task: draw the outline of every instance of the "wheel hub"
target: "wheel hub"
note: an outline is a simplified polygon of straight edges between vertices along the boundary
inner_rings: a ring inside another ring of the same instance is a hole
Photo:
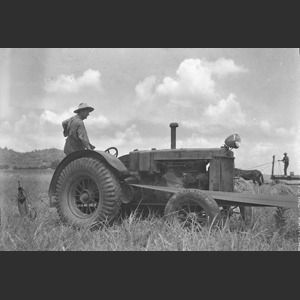
[[[85,204],[90,203],[92,198],[90,192],[87,190],[83,190],[80,194],[80,201]]]
[[[193,205],[193,203],[185,203],[185,204],[180,206],[178,211],[179,215],[179,219],[180,218],[186,222],[189,223],[205,223],[207,218],[205,211],[201,208],[203,207]]]
[[[196,212],[189,212],[186,216],[187,219],[193,221],[197,221],[198,216]]]

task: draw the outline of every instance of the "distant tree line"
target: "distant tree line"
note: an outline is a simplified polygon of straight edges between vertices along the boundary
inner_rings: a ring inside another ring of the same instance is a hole
[[[14,166],[13,168],[14,170],[19,169],[46,169],[49,167],[47,166],[27,166],[23,167],[21,166],[17,167],[19,166]]]
[[[0,164],[0,170],[7,170],[11,168],[15,170],[20,169],[48,169],[46,168],[56,169],[60,162],[60,160],[54,160],[56,161],[52,161],[49,165],[45,164],[38,166],[16,166],[16,165],[11,167],[9,164]]]
[[[11,167],[7,164],[1,164],[0,167],[0,169],[5,169],[6,170],[10,168]]]
[[[56,169],[60,162],[60,161],[64,159],[65,155],[62,150],[54,149],[56,148],[39,150],[34,150],[30,152],[16,152],[13,150],[6,147],[0,147],[0,170],[17,169],[45,169],[49,168]]]

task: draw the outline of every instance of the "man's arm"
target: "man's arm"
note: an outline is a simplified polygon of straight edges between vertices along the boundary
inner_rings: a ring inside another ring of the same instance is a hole
[[[92,149],[91,145],[92,146],[89,142],[89,139],[84,125],[82,121],[82,124],[79,125],[77,131],[79,139],[81,140],[85,148],[89,150],[93,150]]]
[[[67,137],[68,135],[67,129],[68,123],[70,119],[68,119],[62,122],[63,132],[64,137]]]
[[[80,134],[79,137],[83,144],[86,149],[91,150],[92,150],[92,149],[89,142],[87,141],[86,140],[84,136],[85,135]]]

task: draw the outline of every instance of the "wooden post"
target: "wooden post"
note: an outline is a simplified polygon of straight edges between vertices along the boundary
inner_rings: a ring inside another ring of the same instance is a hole
[[[275,159],[275,155],[273,155],[272,169],[271,179],[274,175],[274,167]]]

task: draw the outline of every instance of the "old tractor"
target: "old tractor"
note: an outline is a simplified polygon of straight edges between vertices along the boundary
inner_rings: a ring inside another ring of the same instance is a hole
[[[69,224],[80,227],[114,220],[119,215],[121,210],[129,208],[134,209],[152,208],[162,212],[167,217],[173,216],[185,221],[191,220],[201,225],[207,225],[219,220],[222,215],[231,215],[236,211],[244,221],[249,221],[252,216],[252,206],[278,206],[297,207],[296,197],[285,197],[234,193],[235,167],[233,149],[239,149],[241,140],[238,134],[233,134],[226,139],[223,145],[218,148],[188,148],[176,149],[176,133],[177,123],[171,123],[171,149],[135,150],[118,158],[118,150],[114,147],[101,151],[83,150],[74,152],[64,158],[54,172],[49,189],[50,207],[56,207],[61,219]]]

